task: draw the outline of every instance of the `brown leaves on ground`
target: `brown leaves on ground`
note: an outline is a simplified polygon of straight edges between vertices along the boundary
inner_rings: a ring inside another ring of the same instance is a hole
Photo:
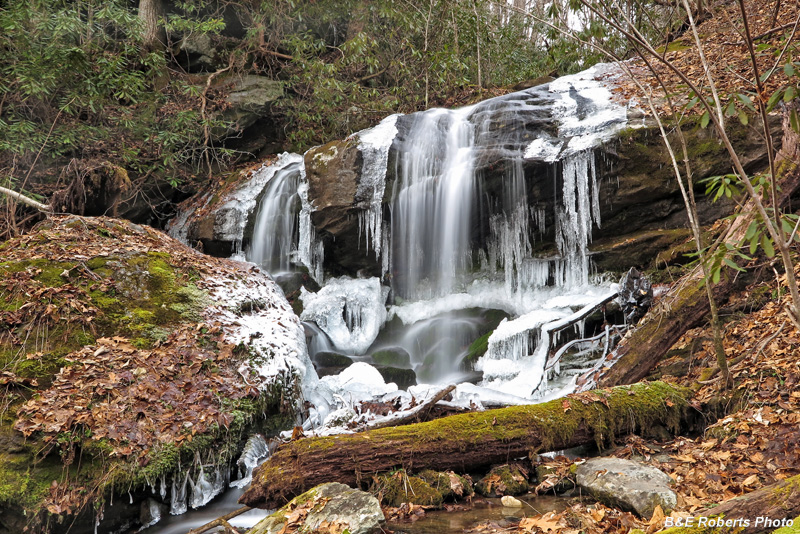
[[[146,463],[145,452],[156,444],[170,442],[179,444],[214,427],[226,428],[232,423],[237,400],[259,395],[255,388],[246,386],[238,371],[241,359],[234,355],[233,347],[223,341],[222,327],[210,318],[208,324],[189,321],[172,325],[169,337],[148,349],[134,347],[126,337],[111,335],[72,352],[63,359],[67,362],[42,391],[18,409],[15,427],[27,436],[42,432],[45,442],[66,445],[86,439],[108,442],[110,456],[137,456]],[[23,306],[0,311],[0,342],[19,347],[23,358],[36,359],[44,356],[27,345],[47,351],[47,346],[64,340],[50,339],[60,324],[95,335],[101,312],[91,305],[88,293],[98,289],[103,293],[116,291],[114,279],[98,277],[84,262],[97,257],[120,257],[157,252],[178,272],[194,275],[197,287],[213,290],[223,278],[242,278],[247,268],[234,262],[201,255],[154,229],[115,219],[56,216],[40,224],[37,231],[4,243],[2,253],[6,262],[44,260],[74,265],[60,276],[64,283],[55,288],[36,279],[38,268],[9,273],[0,282],[0,295],[9,302],[24,300]],[[0,374],[0,385],[38,387],[37,381],[18,377],[11,368]]]
[[[110,456],[125,456],[142,453],[158,443],[179,443],[191,440],[195,434],[206,432],[213,424],[226,429],[233,420],[232,410],[237,399],[259,395],[256,390],[242,387],[242,380],[229,361],[232,357],[232,348],[222,343],[219,328],[192,325],[175,331],[165,342],[150,350],[136,349],[123,337],[100,338],[95,346],[87,346],[65,358],[72,364],[62,368],[49,388],[20,408],[15,428],[28,436],[36,432],[44,433],[46,442],[53,442],[62,433],[75,431],[92,440],[106,440],[111,447]]]
[[[534,534],[626,534],[633,529],[640,529],[651,532],[649,522],[640,520],[634,514],[607,507],[601,504],[588,505],[579,503],[562,512],[553,511],[522,518],[518,521],[510,524],[506,521],[497,522],[493,521],[480,524],[468,530],[468,534],[493,534],[497,533]]]
[[[743,28],[741,13],[737,2],[729,2],[713,7],[713,16],[699,24],[698,29],[713,80],[723,98],[723,105],[727,104],[729,95],[744,91],[755,91],[751,60],[742,34]],[[777,0],[746,0],[745,4],[752,37],[760,37],[755,44],[757,48],[757,60],[760,75],[776,66],[776,55],[783,47],[783,38],[791,33],[791,27],[762,36],[771,30],[795,22],[798,16],[798,6],[796,2],[782,2],[776,24],[771,23]],[[671,43],[663,57],[685,73],[695,85],[707,91],[708,84],[700,57],[691,31],[687,30],[681,37]],[[688,102],[688,89],[682,80],[661,62],[650,57],[649,59],[673,96],[679,96],[680,106]],[[638,79],[656,95],[663,95],[662,87],[640,59],[632,62],[632,68]],[[765,99],[779,88],[787,85],[789,81],[780,63],[765,84]],[[641,92],[631,81],[619,80],[617,92],[621,100],[627,101],[633,98],[641,98]],[[689,112],[702,114],[705,110],[698,104]],[[741,108],[743,103],[734,97],[736,107]],[[660,111],[670,112],[662,102]]]
[[[432,509],[432,507],[408,503],[403,503],[398,507],[381,507],[387,522],[413,522],[423,518],[426,514],[426,510]],[[460,511],[465,508],[457,505],[449,505],[454,507],[447,511]]]
[[[292,503],[289,505],[290,509],[286,515],[286,520],[278,534],[290,534],[306,532],[305,522],[308,515],[312,510],[324,508],[326,504],[330,501],[330,498],[315,498],[307,501],[301,504]],[[332,522],[326,521],[322,521],[314,530],[315,533],[324,534],[343,534],[349,529],[349,525],[345,522],[336,520]]]

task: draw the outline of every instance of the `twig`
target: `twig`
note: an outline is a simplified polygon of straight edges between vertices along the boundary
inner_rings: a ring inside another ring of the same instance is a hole
[[[227,521],[252,509],[250,506],[245,506],[203,525],[195,529],[190,530],[187,534],[200,534],[218,526],[223,526],[233,531],[232,527]]]
[[[774,28],[756,36],[752,38],[754,41],[762,39],[773,34],[789,28],[794,26],[795,23],[789,23]]]

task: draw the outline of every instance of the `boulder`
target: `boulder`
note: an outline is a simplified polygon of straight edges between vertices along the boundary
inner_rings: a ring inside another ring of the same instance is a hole
[[[349,532],[353,534],[368,534],[377,530],[380,524],[385,519],[378,500],[368,493],[358,490],[337,482],[333,482],[320,485],[295,498],[283,507],[257,524],[246,534],[276,534],[280,532],[315,532],[319,530],[334,532]]]
[[[272,79],[264,76],[252,75],[246,75],[234,81],[227,98],[230,108],[225,110],[222,114],[221,119],[234,123],[223,136],[232,135],[240,132],[252,125],[258,120],[269,115],[272,104],[284,95],[284,85],[282,81]]]
[[[579,466],[576,473],[578,485],[584,490],[588,491],[594,498],[606,505],[634,512],[646,520],[651,517],[656,506],[660,506],[668,515],[677,505],[677,494],[669,487],[673,481],[668,475],[658,469],[628,460],[613,458],[592,458]]]
[[[492,468],[488,475],[475,484],[475,488],[476,492],[484,496],[520,495],[529,491],[529,484],[527,478],[528,473],[526,469],[517,464],[508,464]]]

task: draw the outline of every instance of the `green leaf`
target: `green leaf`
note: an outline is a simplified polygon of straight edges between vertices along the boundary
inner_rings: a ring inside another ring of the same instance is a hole
[[[706,111],[701,118],[700,124],[701,128],[705,129],[708,125],[710,121],[710,115],[708,111]]]
[[[736,111],[735,106],[733,101],[731,101],[726,108],[725,113],[725,115],[729,117],[734,117],[732,116],[736,115]]]
[[[750,254],[754,254],[757,250],[759,241],[758,236],[759,235],[757,235],[752,238],[750,242],[749,249]]]
[[[748,228],[745,235],[745,239],[748,240],[752,239],[755,235],[758,229],[758,225],[757,221],[752,221],[748,227]]]
[[[715,284],[719,283],[721,275],[721,269],[718,267],[713,270],[712,275],[712,282]]]
[[[761,243],[767,257],[771,258],[775,256],[774,246],[770,238],[766,234],[762,235]]]
[[[795,98],[796,94],[796,88],[792,86],[791,86],[786,89],[783,99],[784,103],[788,103],[790,102]]]
[[[781,89],[776,91],[772,94],[767,103],[766,111],[768,112],[772,111],[777,104],[781,100],[784,91]]]
[[[736,95],[742,103],[754,112],[756,111],[755,107],[750,97],[745,94],[740,93],[736,93],[738,94]]]
[[[786,75],[786,76],[791,77],[795,75],[795,70],[794,66],[791,61],[788,61],[784,66],[784,71]]]
[[[800,118],[798,115],[797,108],[791,110],[790,117],[789,116],[790,122],[790,126],[794,132],[800,134]]]
[[[744,110],[739,110],[738,114],[738,118],[741,124],[745,126],[747,126],[749,122],[749,118],[747,114]]]
[[[732,260],[726,257],[722,259],[724,263],[731,268],[740,272],[744,272],[745,270],[738,265]]]
[[[781,222],[782,228],[784,232],[785,232],[787,236],[791,234],[794,229],[794,225],[793,225],[787,220],[782,218]]]

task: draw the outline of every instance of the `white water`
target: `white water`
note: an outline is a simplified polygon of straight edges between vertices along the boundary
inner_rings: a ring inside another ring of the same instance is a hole
[[[393,287],[403,298],[416,300],[453,293],[462,280],[461,276],[471,266],[470,221],[476,186],[474,171],[474,127],[468,120],[472,107],[455,110],[436,109],[415,115],[408,137],[408,146],[398,154],[398,176],[392,201],[392,245],[394,250],[392,268],[399,275]]]
[[[256,172],[268,175],[259,206],[253,231],[253,238],[247,256],[248,260],[259,265],[272,274],[290,271],[291,263],[297,253],[297,244],[299,240],[299,223],[298,218],[300,199],[298,195],[299,180],[302,174],[302,156],[294,154],[284,154],[272,165],[263,167]]]

